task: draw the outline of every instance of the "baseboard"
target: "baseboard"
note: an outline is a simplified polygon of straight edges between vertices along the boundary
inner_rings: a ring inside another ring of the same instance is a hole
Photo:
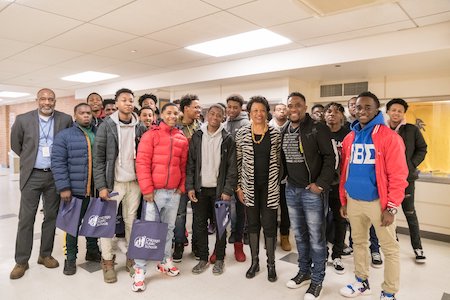
[[[420,237],[432,240],[434,240],[442,242],[450,243],[450,235],[438,233],[427,231],[420,230]],[[397,229],[397,233],[408,235],[409,235],[409,228],[403,227],[399,227],[398,225]]]

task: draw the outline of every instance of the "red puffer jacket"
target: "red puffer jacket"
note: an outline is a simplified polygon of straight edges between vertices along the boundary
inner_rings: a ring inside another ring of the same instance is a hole
[[[136,161],[136,172],[141,191],[143,195],[151,193],[158,189],[178,189],[184,193],[185,191],[186,169],[186,165],[188,153],[188,140],[179,129],[170,127],[163,122],[158,126],[154,127],[143,135],[139,144]]]

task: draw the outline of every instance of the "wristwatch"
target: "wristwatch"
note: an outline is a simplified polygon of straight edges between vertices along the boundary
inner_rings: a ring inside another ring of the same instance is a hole
[[[396,215],[398,211],[397,208],[393,208],[389,207],[388,209],[387,207],[387,210],[390,214],[394,216],[395,215]]]

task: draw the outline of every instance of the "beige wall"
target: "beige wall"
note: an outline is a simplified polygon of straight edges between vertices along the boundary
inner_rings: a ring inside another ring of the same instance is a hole
[[[443,184],[424,182],[420,182],[416,182],[415,204],[421,230],[450,235],[450,184]],[[397,226],[408,227],[405,216],[404,216],[403,212],[398,214],[397,221]]]

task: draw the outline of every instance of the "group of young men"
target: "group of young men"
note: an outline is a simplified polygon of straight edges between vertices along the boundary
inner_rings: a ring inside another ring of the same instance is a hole
[[[201,106],[197,96],[189,94],[182,97],[179,105],[170,102],[157,110],[157,97],[149,93],[138,99],[141,109],[135,114],[134,95],[130,89],[120,89],[116,93],[113,105],[103,103],[100,95],[93,93],[88,96],[87,103],[78,103],[74,109],[74,120],[68,115],[55,110],[56,98],[52,90],[46,88],[38,91],[36,101],[39,109],[18,116],[11,130],[11,149],[20,156],[20,180],[21,198],[14,267],[10,275],[11,280],[21,278],[29,267],[33,238],[34,222],[40,199],[43,203],[44,217],[38,263],[54,269],[60,265],[52,255],[56,218],[60,201],[82,201],[81,222],[91,197],[118,201],[125,225],[125,236],[127,243],[141,202],[147,202],[142,211],[143,220],[155,220],[158,207],[162,222],[169,224],[163,260],[157,265],[157,270],[170,276],[177,276],[180,272],[173,262],[181,262],[186,241],[186,204],[191,201],[194,214],[192,248],[199,262],[192,270],[193,275],[202,273],[213,263],[212,274],[219,275],[224,271],[226,235],[216,234],[215,248],[211,257],[208,248],[208,219],[214,223],[214,205],[217,200],[230,201],[235,205],[230,240],[234,245],[236,261],[245,262],[243,247],[245,220],[245,204],[236,200],[237,174],[235,136],[239,129],[250,122],[243,108],[244,100],[239,94],[227,97],[226,111],[219,103],[209,107],[203,124],[199,121]],[[331,257],[335,271],[341,275],[345,270],[341,260],[348,220],[351,227],[356,281],[339,290],[345,298],[369,294],[369,234],[371,225],[380,241],[385,260],[385,271],[381,299],[394,299],[399,289],[399,245],[395,230],[395,217],[398,207],[402,204],[411,232],[411,242],[418,262],[424,261],[414,200],[414,182],[417,177],[417,167],[426,155],[426,144],[417,127],[406,123],[404,115],[409,105],[402,99],[393,99],[387,105],[388,123],[384,119],[378,98],[368,91],[349,100],[349,110],[355,121],[346,123],[343,105],[330,102],[314,120],[306,111],[308,107],[304,95],[294,91],[287,97],[287,104],[276,104],[273,118],[268,124],[281,132],[280,204],[281,210],[280,234],[282,248],[290,252],[289,229],[294,231],[298,255],[298,274],[286,283],[289,288],[298,288],[309,283],[304,299],[318,299],[321,294],[328,254],[326,232],[328,211],[332,210],[334,231]],[[101,262],[105,283],[117,282],[112,238],[100,238],[100,249],[96,238],[87,238],[86,260]],[[145,291],[146,261],[127,259],[126,267],[133,277],[132,291]],[[67,275],[76,274],[77,236],[66,235],[67,252],[63,272]],[[109,196],[113,190],[119,195]]]

